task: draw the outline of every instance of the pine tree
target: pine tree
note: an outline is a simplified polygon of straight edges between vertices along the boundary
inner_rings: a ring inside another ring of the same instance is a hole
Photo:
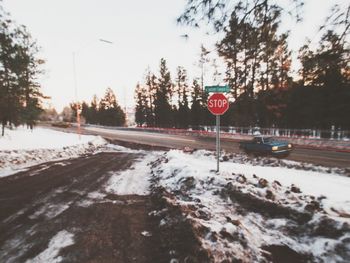
[[[191,110],[189,109],[188,94],[187,73],[185,69],[181,67],[177,67],[177,74],[176,83],[178,94],[177,93],[178,99],[178,110],[176,111],[177,119],[176,117],[177,126],[181,128],[188,128],[188,127],[190,120],[189,111]]]
[[[170,104],[171,90],[172,85],[171,80],[170,73],[166,65],[166,60],[162,57],[160,64],[160,75],[158,79],[158,85],[157,89],[154,103],[155,125],[158,127],[172,127],[173,125],[172,108]]]
[[[200,57],[198,63],[199,68],[200,66],[201,74],[201,87],[202,91],[204,91],[205,73],[206,71],[205,64],[209,62],[211,60],[208,57],[208,56],[210,53],[210,51],[209,51],[205,48],[203,44],[202,44],[200,48]]]
[[[37,46],[35,41],[32,40],[30,35],[23,26],[16,30],[16,37],[18,44],[15,45],[15,49],[17,50],[15,59],[16,61],[15,73],[17,77],[18,85],[22,95],[21,101],[23,106],[22,121],[28,125],[32,130],[35,122],[42,111],[40,101],[44,97],[40,90],[40,86],[37,80],[38,75],[43,72],[39,69],[40,64],[44,64],[44,61],[40,59],[37,59],[37,54],[39,50]]]
[[[154,110],[155,106],[154,107],[154,102],[156,98],[156,94],[158,87],[157,81],[157,77],[148,69],[146,75],[146,79],[145,83],[147,87],[143,89],[144,98],[143,99],[145,102],[145,107],[146,107],[145,111],[146,117],[146,121],[147,125],[152,127],[155,126],[155,114]]]
[[[194,79],[192,84],[191,103],[190,116],[191,122],[191,126],[196,129],[202,124],[202,114],[203,110],[202,101],[202,92],[201,87],[197,80],[195,79]]]
[[[4,130],[7,123],[18,125],[20,117],[20,112],[21,108],[19,99],[21,95],[17,85],[15,87],[15,75],[13,74],[14,68],[15,63],[14,62],[15,53],[14,42],[14,36],[12,32],[10,32],[10,27],[12,26],[11,21],[6,20],[3,16],[0,15],[1,20],[0,21],[0,115],[2,126],[2,137],[4,134]]]
[[[81,118],[82,116],[85,120],[85,124],[86,123],[92,124],[91,120],[90,109],[89,105],[84,100],[83,103],[81,105]],[[84,123],[83,121],[82,123]]]
[[[350,69],[348,62],[350,58],[349,51],[339,40],[339,35],[332,31],[328,31],[323,36],[320,43],[320,47],[315,51],[311,50],[305,46],[301,51],[299,56],[302,64],[301,74],[304,80],[300,83],[299,89],[295,92],[295,96],[309,99],[308,107],[303,105],[299,105],[295,102],[291,101],[288,110],[289,119],[295,120],[293,111],[301,115],[300,111],[302,110],[308,118],[300,124],[328,129],[334,126],[341,128],[350,128],[350,122],[348,117],[350,114],[350,107],[348,102],[350,99],[350,77],[348,73]]]
[[[116,97],[112,89],[111,88],[107,88],[105,95],[100,101],[99,105],[98,118],[99,122],[101,125],[112,126],[123,126],[125,123],[125,114],[117,102]]]
[[[301,9],[304,3],[304,0],[294,0],[286,2],[282,1],[278,2],[265,0],[238,0],[234,1],[220,0],[187,0],[185,8],[182,14],[178,18],[176,22],[198,28],[203,23],[206,25],[210,24],[216,32],[223,32],[226,28],[229,21],[234,15],[239,13],[239,17],[249,20],[253,20],[263,11],[267,12],[272,8],[277,8],[280,13],[291,15],[295,18],[297,22],[301,20]]]
[[[97,95],[94,95],[92,100],[90,104],[89,113],[89,123],[94,124],[99,124],[98,119],[98,106],[99,104]]]
[[[147,119],[147,111],[148,107],[147,106],[147,102],[146,97],[144,93],[144,90],[140,84],[139,83],[136,85],[135,92],[135,99],[136,103],[135,110],[135,121],[139,127],[146,123]]]
[[[37,82],[37,78],[40,73],[39,67],[44,61],[37,58],[38,48],[36,42],[32,40],[31,36],[27,31],[24,26],[17,26],[0,7],[0,119],[2,127],[2,135],[4,135],[4,129],[7,124],[16,126],[22,123],[26,124],[32,129],[41,112],[41,99],[45,97],[40,93],[40,86]]]

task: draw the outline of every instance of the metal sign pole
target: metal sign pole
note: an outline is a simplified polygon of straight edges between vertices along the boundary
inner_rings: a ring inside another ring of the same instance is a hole
[[[218,173],[219,171],[220,151],[221,147],[220,142],[220,115],[224,114],[228,109],[229,107],[229,102],[227,98],[221,93],[213,93],[208,99],[208,101],[207,105],[208,109],[212,114],[216,116],[216,152],[217,164],[217,168],[216,172]],[[213,90],[209,90],[213,88],[217,89],[216,92],[223,92],[223,90],[219,90],[219,88],[223,88],[220,86],[207,86],[206,88],[206,92],[210,92]],[[223,87],[228,89],[228,86],[226,87],[227,86]]]
[[[217,172],[219,172],[219,166],[220,150],[220,115],[216,115],[216,147],[217,163]]]
[[[220,128],[221,122],[220,124],[221,118],[220,116],[222,115],[219,115],[219,127],[218,125],[219,131],[219,147],[218,162],[218,173],[219,171],[219,167],[221,152],[221,143],[220,132]]]

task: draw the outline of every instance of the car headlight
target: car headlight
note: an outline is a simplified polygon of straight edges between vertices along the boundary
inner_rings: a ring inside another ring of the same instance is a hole
[[[278,150],[278,147],[277,146],[273,146],[272,149],[272,151],[274,151]]]
[[[288,144],[288,148],[292,148],[292,144]]]

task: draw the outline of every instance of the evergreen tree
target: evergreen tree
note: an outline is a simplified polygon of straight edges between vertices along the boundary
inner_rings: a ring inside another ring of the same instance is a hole
[[[38,48],[36,43],[32,39],[30,35],[23,26],[17,26],[0,7],[0,119],[2,127],[2,135],[4,135],[4,129],[7,124],[16,126],[22,123],[26,124],[32,129],[36,119],[38,119],[41,112],[41,99],[45,97],[40,93],[40,87],[37,82],[37,78],[40,73],[39,67],[44,61],[37,58]]]
[[[172,108],[170,104],[171,90],[172,85],[171,80],[170,73],[166,65],[166,60],[162,57],[160,64],[160,75],[158,79],[158,85],[157,89],[154,103],[155,125],[158,127],[172,127],[173,123]]]
[[[297,101],[290,101],[288,108],[288,117],[290,122],[295,123],[295,119],[304,112],[304,116],[299,117],[304,121],[299,123],[299,125],[329,129],[333,126],[340,128],[350,128],[350,121],[348,117],[350,114],[350,107],[348,102],[350,99],[350,77],[348,73],[350,69],[348,62],[350,58],[349,51],[339,40],[340,36],[333,31],[327,31],[321,40],[320,46],[316,51],[310,50],[306,45],[302,48],[299,56],[302,66],[300,73],[303,77],[298,86],[293,93]],[[300,105],[301,96],[303,100],[310,100],[306,105]]]
[[[177,74],[176,83],[178,94],[178,109],[176,112],[177,119],[176,117],[177,126],[181,128],[188,128],[188,127],[190,120],[189,111],[191,110],[189,109],[188,94],[187,73],[185,69],[181,67],[177,67]]]
[[[191,125],[197,130],[198,126],[202,124],[202,117],[203,111],[202,100],[202,92],[201,87],[197,80],[195,79],[194,79],[192,84],[191,103],[192,101],[190,112]]]
[[[200,53],[200,57],[198,63],[199,68],[200,66],[201,74],[201,85],[202,91],[204,91],[204,87],[205,77],[206,69],[205,64],[209,62],[211,60],[208,57],[208,56],[210,53],[210,51],[209,51],[205,48],[203,44],[202,44],[200,48],[201,49]]]
[[[146,87],[143,91],[144,96],[143,100],[145,101],[145,107],[146,121],[147,125],[152,127],[155,126],[155,114],[154,107],[155,109],[154,102],[155,100],[158,87],[157,78],[148,68],[146,76]]]
[[[147,123],[147,111],[148,109],[146,95],[144,94],[144,90],[140,84],[139,83],[136,85],[135,94],[135,99],[136,103],[135,112],[135,121],[138,126],[142,126],[143,124]]]
[[[112,126],[123,126],[125,123],[125,114],[117,102],[116,97],[112,89],[111,88],[107,88],[107,89],[104,96],[100,101],[99,105],[98,118],[99,122],[101,125]]]
[[[216,32],[221,32],[225,30],[230,19],[235,15],[239,14],[239,17],[248,20],[253,20],[259,16],[263,10],[265,14],[272,8],[278,8],[279,12],[294,16],[297,21],[301,21],[301,9],[304,3],[304,0],[280,1],[280,2],[265,0],[236,0],[232,1],[222,0],[187,0],[187,3],[183,12],[177,19],[178,23],[195,27],[200,27],[201,23],[207,24],[211,24]],[[267,20],[265,16],[263,18]]]
[[[20,103],[20,99],[21,93],[19,88],[15,81],[14,69],[15,63],[13,58],[15,57],[14,38],[14,34],[10,30],[12,23],[4,18],[4,15],[0,16],[0,60],[0,114],[2,126],[2,135],[4,135],[4,130],[7,123],[12,124],[18,125],[19,123],[21,107]]]
[[[22,102],[22,122],[26,123],[32,130],[35,122],[42,111],[40,103],[40,99],[44,98],[43,94],[40,91],[40,86],[37,80],[38,75],[43,72],[39,69],[40,64],[44,64],[44,61],[40,59],[37,59],[38,48],[35,41],[32,40],[30,35],[23,26],[16,30],[16,38],[19,43],[15,45],[16,50],[17,50],[15,59],[16,63],[14,70],[17,80],[17,84],[21,90],[22,96],[21,100]]]
[[[98,117],[98,106],[99,104],[97,95],[94,95],[92,100],[90,104],[89,111],[89,122],[87,123],[95,124],[99,124]]]
[[[84,101],[81,105],[81,115],[85,120],[86,123],[92,124],[91,119],[90,112],[90,108],[88,104]]]

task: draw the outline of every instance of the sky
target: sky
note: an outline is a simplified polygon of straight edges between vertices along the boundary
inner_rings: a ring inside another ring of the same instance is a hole
[[[60,111],[72,101],[79,100],[91,101],[93,94],[101,98],[108,87],[113,89],[121,106],[134,107],[134,90],[137,82],[142,82],[147,68],[154,72],[158,72],[160,58],[165,58],[174,78],[177,66],[184,66],[187,70],[190,77],[198,77],[200,73],[196,63],[199,57],[200,47],[202,43],[211,50],[216,41],[220,40],[220,36],[215,34],[204,34],[208,28],[197,30],[177,25],[176,18],[180,15],[187,0],[38,0],[3,0],[3,7],[17,23],[25,25],[41,48],[40,57],[46,60],[44,67],[45,72],[40,78],[43,93],[51,98],[48,102]],[[347,2],[334,0],[306,0],[304,11],[304,22],[297,25],[287,19],[282,26],[292,30],[288,45],[295,51],[304,44],[306,36],[317,43],[318,35],[317,30],[334,2]],[[75,64],[77,97],[75,91],[73,53],[75,53]],[[211,85],[211,76],[207,76],[204,84]],[[184,34],[190,34],[187,40],[180,36]],[[114,44],[98,41],[103,38]]]

